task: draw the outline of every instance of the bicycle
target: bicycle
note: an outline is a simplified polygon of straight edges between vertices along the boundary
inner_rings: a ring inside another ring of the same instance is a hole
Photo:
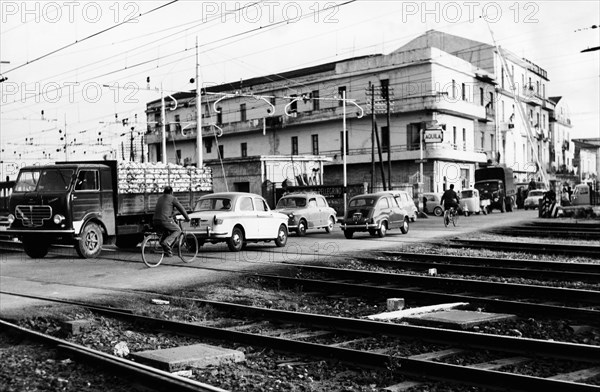
[[[452,221],[453,226],[456,226],[458,219],[458,214],[455,208],[451,207],[445,211],[444,214],[444,224],[446,228]]]
[[[142,260],[148,267],[153,268],[161,264],[164,258],[164,251],[160,243],[164,234],[154,231],[146,235],[141,245]],[[181,220],[178,220],[178,224],[181,230],[173,246],[178,248],[178,255],[184,263],[188,263],[194,261],[199,251],[199,246],[197,238],[193,233],[187,232],[182,228]]]

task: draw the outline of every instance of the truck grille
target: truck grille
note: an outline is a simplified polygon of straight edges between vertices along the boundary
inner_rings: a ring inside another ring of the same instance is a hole
[[[40,205],[20,205],[15,208],[16,218],[22,221],[23,226],[28,227],[33,227],[42,226],[44,220],[49,220],[52,216],[52,209],[50,206]]]

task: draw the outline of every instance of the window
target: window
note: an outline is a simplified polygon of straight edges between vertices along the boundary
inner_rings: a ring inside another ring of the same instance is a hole
[[[308,203],[309,207],[313,208],[317,208],[317,203],[316,198],[310,198]]]
[[[385,208],[389,208],[390,206],[389,202],[387,197],[385,197],[381,199],[380,200],[377,204],[377,207],[381,209]]]
[[[389,97],[389,79],[381,79],[380,83],[381,85],[381,95],[382,99],[387,100]]]
[[[490,100],[489,104],[490,109],[494,110],[494,97],[493,92],[490,92],[489,95],[489,100]]]
[[[274,107],[276,104],[276,98],[277,97],[273,96],[271,97],[270,98],[270,102]]]
[[[297,100],[290,105],[289,113],[296,113],[297,111]],[[296,99],[297,95],[293,94],[295,95],[291,95],[291,99],[293,100]]]
[[[319,144],[318,135],[311,135],[312,141],[312,154],[314,155],[318,155],[319,153]]]
[[[338,88],[338,98],[342,99],[345,91],[346,93],[346,86],[341,86],[339,87]],[[343,106],[343,103],[340,99],[338,102],[338,106]]]
[[[211,153],[212,151],[212,138],[206,138],[204,142],[204,143],[206,147],[206,151],[207,153]]]
[[[462,130],[462,135],[463,149],[466,150],[466,130],[464,127]]]
[[[484,150],[484,144],[485,132],[483,131],[479,132],[481,133],[481,140],[480,138],[481,145],[481,149]]]
[[[94,170],[81,170],[78,175],[76,183],[75,190],[88,191],[99,190],[98,183],[98,172]]]
[[[176,152],[176,160],[177,164],[180,164],[181,162],[182,153],[180,149],[177,149]]]
[[[491,151],[495,151],[495,136],[492,132],[492,134],[490,134],[490,144],[491,148],[490,149]]]
[[[546,128],[546,115],[545,112],[542,116],[542,121],[541,128],[544,129]]]
[[[243,143],[241,143],[241,156],[243,157],[247,157],[247,143],[245,142]]]
[[[407,150],[416,150],[420,148],[420,123],[413,123],[407,125]]]
[[[112,176],[110,171],[109,170],[105,170],[100,172],[101,178],[101,184],[102,190],[111,190],[113,189],[112,182]]]
[[[456,145],[457,145],[457,130],[455,125],[453,128],[453,144]]]
[[[263,199],[255,197],[254,199],[254,203],[257,211],[269,211],[269,208],[265,201]]]
[[[536,81],[536,92],[539,96],[540,90],[540,82],[538,81]]]
[[[504,69],[505,68],[501,67],[501,86],[503,90],[505,87],[505,78]]]
[[[545,98],[545,84],[542,84],[542,97]]]
[[[181,131],[180,116],[178,114],[174,116],[174,120],[176,124],[175,125],[176,131]]]
[[[341,154],[344,154],[343,137],[343,131],[340,131],[340,148]],[[346,131],[346,154],[349,154],[349,138],[348,131]]]
[[[218,147],[219,155],[221,159],[224,158],[224,150],[223,145],[219,145]]]
[[[483,106],[484,106],[484,90],[481,86],[480,88],[480,105]]]
[[[294,155],[298,155],[298,137],[296,136],[292,136],[291,139],[291,154]]]
[[[319,91],[317,90],[313,91],[312,91],[311,95],[313,106],[312,110],[315,111],[319,110],[320,108],[319,102],[320,104],[319,97]]]
[[[239,202],[239,210],[242,211],[253,211],[254,209],[251,197],[242,197]]]
[[[540,120],[540,114],[538,113],[536,113],[536,125],[537,127],[541,127]]]
[[[327,207],[328,205],[324,197],[318,197],[317,199],[317,203],[318,207]]]
[[[223,122],[222,109],[221,107],[217,107],[217,121],[216,119],[217,124],[222,124]]]
[[[389,129],[386,125],[381,127],[382,145],[382,151],[385,152],[389,152],[390,142],[390,136]]]
[[[247,104],[244,103],[240,104],[240,121],[245,121],[247,120],[246,109],[246,105]]]
[[[467,100],[466,93],[466,87],[465,83],[462,83],[461,87],[462,89],[462,100],[465,101]]]

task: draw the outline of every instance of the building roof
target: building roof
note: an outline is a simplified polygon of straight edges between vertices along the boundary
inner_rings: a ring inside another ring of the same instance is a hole
[[[556,96],[552,97],[549,97],[548,99],[556,104],[558,104],[558,103],[562,98],[562,96]]]
[[[428,30],[426,33],[412,40],[392,53],[402,52],[422,48],[435,47],[445,52],[456,55],[459,52],[465,53],[468,52],[476,52],[480,50],[486,50],[495,48],[492,45],[481,42],[468,39],[443,32],[434,30]]]

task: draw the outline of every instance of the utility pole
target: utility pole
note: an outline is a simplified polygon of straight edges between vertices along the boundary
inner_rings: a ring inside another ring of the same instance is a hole
[[[167,163],[166,140],[166,118],[165,103],[163,90],[162,85],[162,81],[161,83],[161,104],[162,134],[162,163],[165,164]]]
[[[346,148],[346,128],[347,130],[346,121],[346,91],[344,90],[342,91],[343,113],[343,131],[342,142],[343,148],[342,146],[343,156],[343,204],[344,208],[343,213],[345,219],[347,212],[347,179],[346,156],[347,153]]]
[[[386,98],[387,120],[387,132],[388,138],[387,142],[388,152],[387,157],[388,155],[388,190],[392,190],[392,178],[391,180],[392,175],[391,154],[391,128],[390,124],[391,122],[390,115],[391,117],[390,111],[390,107],[389,86],[385,86],[386,91],[385,92]]]
[[[130,138],[130,161],[133,162],[135,161],[134,142],[134,131],[135,127],[131,127]]]
[[[374,191],[375,181],[375,140],[376,124],[375,101],[374,85],[369,82],[370,86],[371,94],[371,101],[372,113],[371,117],[372,121],[371,146],[371,193],[375,192]]]
[[[203,166],[203,150],[202,127],[202,113],[201,90],[201,84],[199,78],[199,70],[198,39],[196,35],[196,100],[197,122],[197,167],[200,168]]]
[[[67,129],[66,112],[64,115],[64,135],[65,143],[64,147],[65,151],[65,161],[68,161],[68,150],[67,133]]]

